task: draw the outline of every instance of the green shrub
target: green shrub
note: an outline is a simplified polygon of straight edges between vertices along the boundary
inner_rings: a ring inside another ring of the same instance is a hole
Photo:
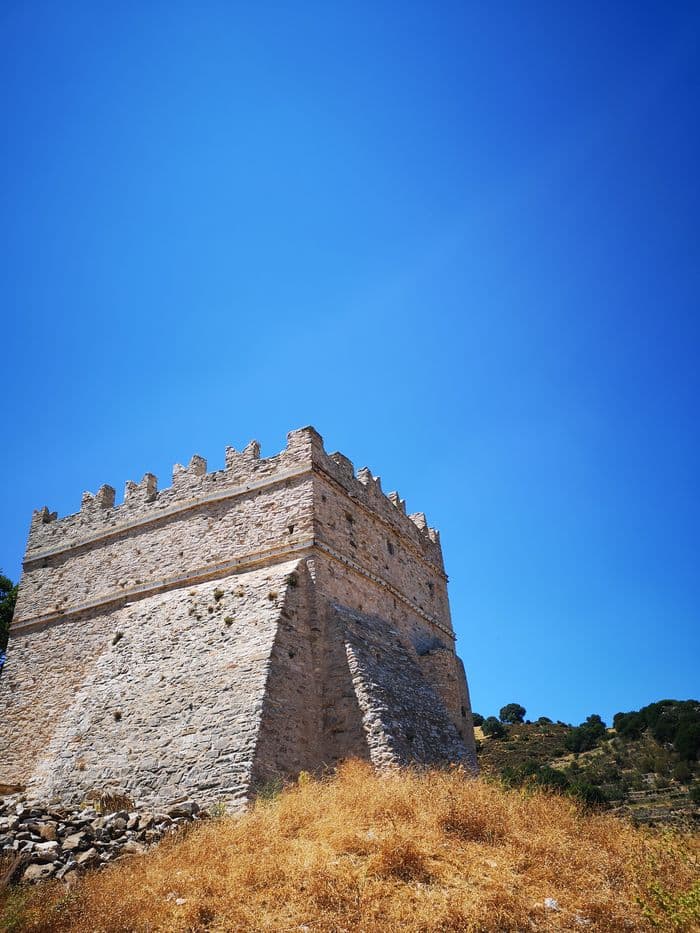
[[[544,787],[555,790],[566,790],[570,785],[565,773],[546,765],[539,768],[534,778],[538,784]]]
[[[575,797],[588,805],[600,806],[606,803],[606,797],[601,789],[585,781],[580,781],[570,785],[568,792],[571,796]]]
[[[482,729],[485,735],[495,739],[504,738],[507,734],[506,730],[500,721],[496,717],[492,716],[485,719],[482,725]]]
[[[674,747],[681,759],[687,762],[697,760],[700,755],[700,720],[694,721],[689,717],[679,723],[674,739]]]
[[[577,727],[571,729],[565,737],[564,741],[566,746],[569,751],[578,752],[586,751],[595,748],[606,734],[606,727],[600,716],[596,714],[592,714],[591,716],[587,717],[586,721]]]

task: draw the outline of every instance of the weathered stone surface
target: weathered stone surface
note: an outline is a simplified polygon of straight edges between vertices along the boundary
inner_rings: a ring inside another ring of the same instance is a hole
[[[68,836],[63,840],[62,847],[65,852],[73,851],[87,846],[89,838],[87,832],[78,832]]]
[[[31,864],[23,871],[22,880],[25,882],[34,882],[51,878],[55,874],[56,868],[51,864]]]
[[[128,485],[124,503],[115,507],[111,486],[84,497],[80,513],[60,519],[46,509],[34,513],[7,658],[0,681],[0,782],[27,787],[27,798],[15,803],[12,845],[50,843],[52,831],[83,863],[90,844],[100,857],[137,830],[148,843],[177,822],[194,817],[197,806],[221,801],[230,809],[240,808],[264,783],[332,764],[352,755],[368,758],[381,767],[404,762],[460,761],[475,766],[470,704],[463,669],[455,651],[439,537],[420,512],[409,516],[398,492],[386,496],[368,469],[357,471],[342,454],[326,454],[319,434],[309,427],[290,433],[285,451],[263,460],[254,442],[241,453],[227,448],[225,469],[208,474],[200,456],[174,470],[172,487],[159,491],[153,475]],[[117,810],[111,817],[100,817],[98,810]]]
[[[59,850],[58,844],[55,840],[50,842],[37,843],[33,849],[37,859],[42,862],[52,862],[57,857]]]
[[[193,801],[187,801],[175,805],[168,810],[168,816],[172,818],[183,817],[190,817],[197,813],[200,807]]]
[[[137,854],[143,854],[146,850],[146,846],[140,843],[133,840],[130,840],[123,845],[122,849],[122,853],[132,855]]]
[[[48,821],[39,827],[39,834],[44,841],[54,841],[57,837],[57,823],[53,821]]]
[[[81,867],[84,867],[99,861],[99,854],[96,848],[93,847],[85,851],[76,854],[75,859],[76,864]]]

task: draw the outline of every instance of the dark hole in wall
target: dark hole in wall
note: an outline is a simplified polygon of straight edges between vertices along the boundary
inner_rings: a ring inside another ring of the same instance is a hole
[[[430,636],[421,634],[414,638],[414,648],[419,656],[424,656],[436,650],[446,650],[446,646],[440,639],[435,636]]]

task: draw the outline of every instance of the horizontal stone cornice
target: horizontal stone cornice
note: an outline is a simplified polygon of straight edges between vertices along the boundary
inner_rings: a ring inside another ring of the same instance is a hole
[[[447,635],[452,641],[456,641],[456,637],[453,631],[440,622],[407,597],[399,590],[382,577],[366,568],[346,555],[342,554],[323,542],[316,539],[315,545],[319,550],[337,562],[387,591],[395,598],[407,606],[415,613]]]
[[[448,578],[443,569],[425,555],[420,547],[383,517],[345,489],[338,481],[316,464],[307,464],[250,482],[178,502],[169,508],[112,525],[60,545],[26,554],[22,567],[27,570],[46,560],[65,555],[83,548],[89,548],[128,533],[147,528],[209,504],[243,497],[253,492],[273,487],[287,481],[316,473],[344,495],[354,504],[393,533],[401,535],[402,542],[420,562],[442,577],[447,582]]]
[[[106,541],[124,534],[154,525],[173,517],[209,504],[245,496],[251,492],[275,486],[290,480],[311,474],[312,468],[310,463],[234,487],[180,501],[168,508],[143,516],[114,524],[61,545],[29,553],[25,557],[23,564],[24,569],[29,569],[38,562]]]
[[[314,548],[390,594],[430,624],[434,626],[454,641],[456,637],[453,632],[411,600],[384,578],[314,537],[310,537],[282,547],[275,547],[250,553],[231,560],[194,569],[185,574],[169,577],[121,590],[102,593],[87,601],[69,606],[33,617],[14,619],[10,629],[12,637],[51,625],[69,621],[87,613],[98,614],[126,606],[132,602],[172,590],[238,574],[257,568],[311,555]]]
[[[314,538],[308,538],[296,543],[250,553],[231,560],[194,569],[185,574],[169,577],[121,590],[100,594],[87,601],[37,616],[13,621],[10,631],[13,636],[47,625],[68,620],[88,612],[100,612],[122,607],[128,603],[167,591],[240,573],[253,569],[290,560],[310,552],[314,544]]]

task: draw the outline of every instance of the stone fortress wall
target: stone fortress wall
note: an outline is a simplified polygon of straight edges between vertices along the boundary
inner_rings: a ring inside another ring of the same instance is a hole
[[[352,754],[382,764],[452,760],[475,766],[473,734],[465,676],[455,651],[439,537],[420,513],[408,516],[398,493],[383,494],[379,480],[338,454],[327,454],[315,429],[291,431],[285,451],[263,460],[254,441],[242,453],[227,448],[225,470],[209,473],[200,456],[174,469],[172,487],[158,492],[154,476],[127,485],[123,504],[115,507],[112,487],[84,495],[80,513],[59,519],[45,508],[34,513],[0,696],[8,715],[0,721],[0,784],[27,786],[36,795],[76,802],[93,791],[114,790],[144,802],[173,800],[189,795],[201,801],[224,798],[234,807],[265,781],[331,765]]]

